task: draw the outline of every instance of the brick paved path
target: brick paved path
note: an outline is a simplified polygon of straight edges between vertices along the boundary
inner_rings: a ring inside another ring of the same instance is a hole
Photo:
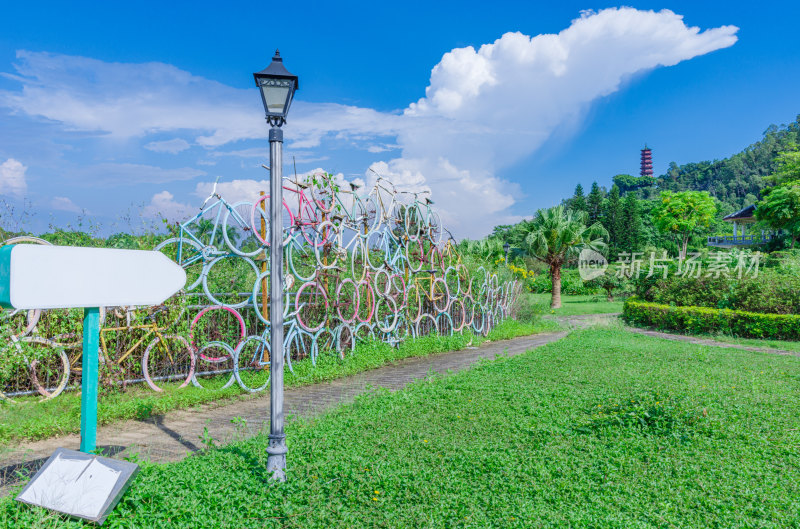
[[[189,410],[180,410],[142,421],[129,421],[98,428],[97,442],[107,455],[121,458],[137,452],[141,458],[157,462],[176,461],[204,447],[200,439],[205,427],[214,440],[223,443],[254,435],[263,430],[268,430],[269,394],[265,391],[263,396],[233,403],[212,404]],[[564,337],[566,332],[543,334],[484,344],[479,347],[422,357],[405,359],[397,363],[329,382],[296,388],[290,388],[285,391],[285,411],[289,415],[309,416],[344,402],[350,402],[368,387],[383,387],[393,390],[400,389],[415,380],[426,377],[430,371],[441,373],[466,369],[479,360],[505,354],[512,356]],[[29,474],[37,469],[57,447],[79,449],[79,435],[70,435],[23,444],[0,454],[0,494],[8,491],[10,486],[20,481],[18,473]],[[237,426],[231,420],[239,416],[246,422]]]

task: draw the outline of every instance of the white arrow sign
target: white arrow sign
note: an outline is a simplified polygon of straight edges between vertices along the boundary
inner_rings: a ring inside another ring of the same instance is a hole
[[[184,270],[162,253],[154,251],[50,246],[26,244],[0,247],[0,305],[21,309],[41,309],[140,305],[147,306],[159,304],[184,287],[186,279]]]

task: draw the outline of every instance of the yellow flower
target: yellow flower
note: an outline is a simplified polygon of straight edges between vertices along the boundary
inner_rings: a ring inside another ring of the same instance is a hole
[[[426,439],[422,441],[425,443],[428,443],[428,440]]]
[[[378,490],[374,491],[374,493],[375,495],[379,495],[380,493],[380,491],[376,491]]]
[[[378,498],[377,497],[373,497],[372,500],[374,501],[378,501]]]

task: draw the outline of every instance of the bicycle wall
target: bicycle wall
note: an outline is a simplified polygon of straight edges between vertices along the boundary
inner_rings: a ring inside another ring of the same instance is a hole
[[[502,283],[482,267],[468,271],[428,197],[421,194],[396,192],[390,181],[380,178],[370,190],[343,189],[331,176],[317,173],[300,182],[285,181],[283,211],[285,299],[285,359],[290,370],[293,362],[308,359],[315,365],[320,355],[352,355],[357,343],[372,338],[395,344],[414,337],[435,333],[443,335],[467,332],[486,334],[507,315],[518,290],[514,281]],[[251,200],[230,203],[215,193],[196,216],[179,225],[175,235],[156,247],[187,270],[187,289],[159,307],[138,308],[106,307],[100,339],[106,384],[122,385],[144,382],[157,392],[168,383],[216,388],[237,384],[247,391],[260,391],[268,386],[269,340],[268,290],[269,278],[269,196],[254,196]],[[0,312],[9,343],[23,360],[12,373],[5,373],[0,397],[11,398],[29,393],[46,400],[80,383],[80,311]],[[4,243],[45,243],[32,238]]]

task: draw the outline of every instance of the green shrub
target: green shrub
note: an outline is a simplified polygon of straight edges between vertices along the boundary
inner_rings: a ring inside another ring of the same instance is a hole
[[[703,274],[696,278],[673,275],[666,279],[642,278],[634,281],[636,295],[646,301],[662,304],[682,306],[692,306],[714,308],[727,308],[751,312],[774,314],[800,314],[800,270],[795,269],[789,264],[778,267],[760,270],[758,277],[743,274],[742,278],[734,277],[707,277]]]
[[[737,310],[667,305],[645,302],[632,298],[625,302],[623,309],[623,319],[633,325],[653,327],[664,330],[674,330],[690,334],[711,334],[722,333],[739,337],[756,338],[768,338],[784,340],[800,340],[800,316],[789,314],[766,314]]]

